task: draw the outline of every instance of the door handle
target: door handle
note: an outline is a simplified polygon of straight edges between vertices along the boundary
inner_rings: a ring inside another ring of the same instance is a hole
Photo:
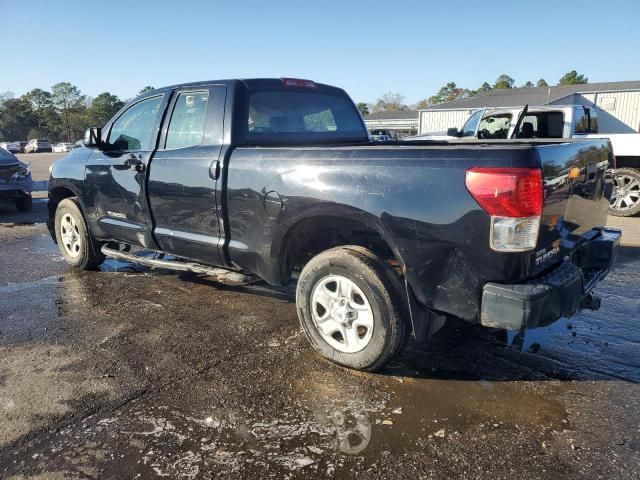
[[[137,155],[131,154],[125,161],[124,165],[128,168],[133,168],[136,172],[140,172],[144,171],[145,167],[145,166],[141,159],[141,155],[135,156]]]
[[[220,164],[219,160],[216,160],[210,164],[209,170],[210,178],[214,180],[218,180],[220,176]]]

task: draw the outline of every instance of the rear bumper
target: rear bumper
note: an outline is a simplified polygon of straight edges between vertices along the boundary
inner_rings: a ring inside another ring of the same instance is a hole
[[[508,285],[495,283],[486,283],[483,288],[481,311],[481,324],[490,327],[515,330],[536,328],[550,324],[562,317],[569,317],[583,308],[595,309],[599,308],[599,300],[591,293],[598,282],[606,277],[615,259],[621,235],[620,230],[610,229],[600,229],[600,233],[584,244],[573,253],[572,258],[564,261],[554,270],[523,284]]]

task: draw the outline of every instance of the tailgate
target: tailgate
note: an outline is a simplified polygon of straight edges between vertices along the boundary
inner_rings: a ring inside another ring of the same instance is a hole
[[[607,139],[598,139],[552,145],[536,146],[543,173],[544,199],[538,246],[533,261],[533,272],[539,272],[565,257],[592,236],[594,228],[605,226],[612,187],[612,180],[607,171],[614,166],[611,145]]]

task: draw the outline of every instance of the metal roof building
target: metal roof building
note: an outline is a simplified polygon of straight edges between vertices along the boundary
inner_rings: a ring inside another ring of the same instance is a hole
[[[451,127],[461,127],[474,110],[482,108],[519,107],[527,104],[531,106],[580,104],[598,107],[600,131],[607,133],[631,133],[640,131],[640,81],[623,81],[621,82],[610,82],[542,87],[503,89],[495,89],[484,94],[460,99],[432,106],[419,112],[419,134],[445,131]]]
[[[415,135],[418,131],[419,112],[416,110],[408,110],[406,111],[387,111],[374,113],[364,117],[365,123],[367,127],[370,131],[376,129],[386,129],[396,134],[402,134]]]

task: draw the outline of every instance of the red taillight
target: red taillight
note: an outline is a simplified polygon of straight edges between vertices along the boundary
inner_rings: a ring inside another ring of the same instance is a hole
[[[291,87],[316,88],[316,84],[311,80],[291,78],[281,78],[281,80],[284,86]]]
[[[526,217],[541,216],[543,203],[543,185],[541,171],[537,169],[521,168],[472,168],[467,170],[465,183],[468,190],[481,207],[491,216],[510,217]]]

